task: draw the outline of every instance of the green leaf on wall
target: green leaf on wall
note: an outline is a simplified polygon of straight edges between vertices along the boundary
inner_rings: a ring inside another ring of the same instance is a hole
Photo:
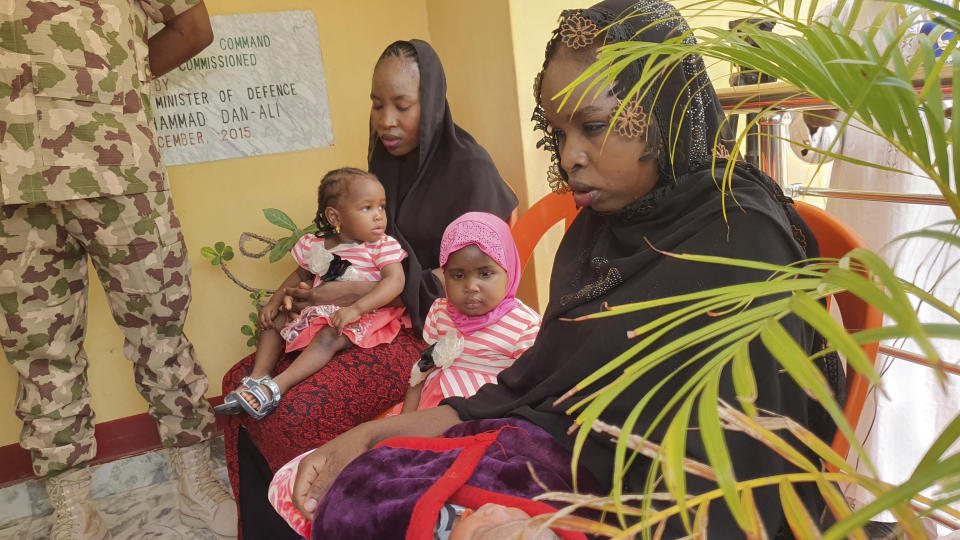
[[[272,208],[268,208],[263,210],[264,215],[269,222],[282,228],[292,231],[297,231],[298,229],[296,225],[293,221],[287,214],[280,210]]]

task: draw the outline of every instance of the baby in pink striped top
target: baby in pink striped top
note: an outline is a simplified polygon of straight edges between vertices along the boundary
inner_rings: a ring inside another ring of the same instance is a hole
[[[258,316],[261,332],[251,374],[243,379],[239,388],[226,396],[223,404],[214,409],[221,414],[236,414],[243,411],[258,419],[274,411],[283,393],[319,370],[338,352],[351,346],[369,348],[394,340],[401,327],[405,308],[388,306],[402,291],[405,282],[401,262],[407,255],[396,239],[386,235],[385,189],[373,174],[359,169],[343,168],[326,173],[318,189],[317,234],[305,234],[291,251],[299,266],[284,282]],[[369,292],[348,306],[322,305],[308,306],[297,314],[291,313],[292,299],[279,292],[306,282],[316,287],[335,279],[353,281],[377,282]],[[287,369],[274,377],[269,376],[282,353],[297,350],[303,351]]]
[[[412,369],[410,385],[401,412],[436,407],[445,397],[471,397],[483,384],[496,383],[498,373],[508,367],[533,343],[539,330],[541,319],[538,313],[514,297],[521,277],[519,256],[509,228],[505,222],[490,213],[470,212],[453,221],[446,229],[441,241],[439,263],[443,273],[446,296],[435,301],[427,315],[423,335],[425,341],[431,346]]]

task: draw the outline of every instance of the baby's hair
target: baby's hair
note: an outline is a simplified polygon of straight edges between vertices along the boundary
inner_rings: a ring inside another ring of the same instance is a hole
[[[317,236],[324,237],[331,235],[335,232],[335,228],[328,221],[325,214],[325,209],[331,206],[336,207],[341,196],[346,193],[350,179],[365,176],[375,177],[369,172],[361,169],[350,167],[344,167],[327,172],[322,179],[318,188],[318,208],[314,222],[318,228]]]
[[[413,45],[408,41],[401,41],[392,42],[382,53],[377,62],[378,65],[387,58],[392,57],[397,57],[404,60],[408,59],[413,61],[414,63],[418,63],[418,57],[417,52]]]

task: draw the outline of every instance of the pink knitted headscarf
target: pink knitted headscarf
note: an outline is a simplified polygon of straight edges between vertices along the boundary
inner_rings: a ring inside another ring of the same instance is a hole
[[[468,212],[450,223],[444,231],[440,247],[439,267],[444,268],[451,254],[471,244],[475,245],[506,271],[508,278],[508,285],[505,297],[492,311],[480,316],[469,316],[458,311],[452,304],[448,305],[449,314],[453,322],[461,332],[468,335],[497,321],[519,304],[515,296],[521,276],[519,255],[508,225],[495,215],[483,212]]]

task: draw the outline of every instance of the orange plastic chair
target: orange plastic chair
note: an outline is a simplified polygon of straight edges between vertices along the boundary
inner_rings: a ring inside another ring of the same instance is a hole
[[[868,247],[862,237],[849,226],[827,212],[815,206],[801,202],[795,202],[795,208],[813,232],[819,246],[820,257],[839,258],[854,248]],[[848,292],[835,295],[844,326],[849,332],[878,328],[882,325],[883,315],[881,310]],[[851,426],[856,429],[870,386],[868,379],[854,370],[847,370],[847,399],[844,410],[844,415]],[[831,446],[835,451],[845,458],[851,444],[838,429]],[[861,346],[871,363],[875,362],[880,343],[872,343]]]
[[[518,218],[512,228],[512,234],[519,253],[521,264],[521,272],[525,269],[534,249],[541,238],[553,225],[561,221],[565,221],[564,227],[565,231],[569,228],[579,211],[570,193],[561,195],[550,193],[538,201]]]

